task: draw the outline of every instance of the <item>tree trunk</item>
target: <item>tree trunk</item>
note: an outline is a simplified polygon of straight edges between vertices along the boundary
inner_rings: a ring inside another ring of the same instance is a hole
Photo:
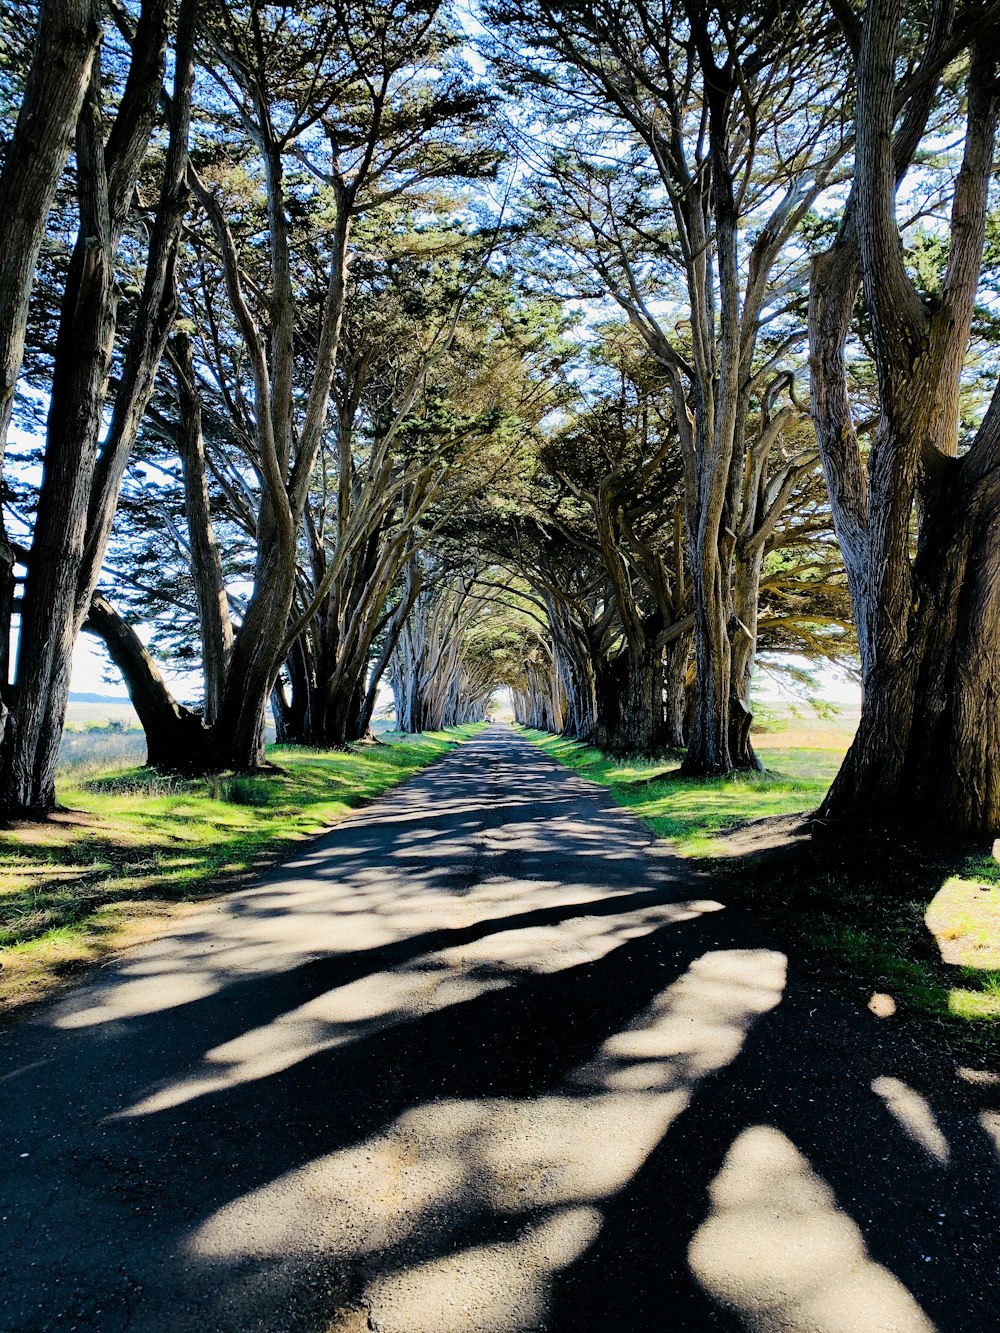
[[[99,84],[94,80],[83,111],[77,149],[81,182],[81,211],[90,215],[80,230],[70,265],[55,353],[43,478],[23,600],[16,680],[12,696],[14,719],[4,764],[4,803],[8,809],[38,813],[55,805],[54,773],[68,697],[72,653],[79,628],[75,614],[90,495],[111,356],[117,299],[113,253],[116,242],[107,219]]]
[[[589,743],[595,739],[597,726],[597,671],[595,665],[596,655],[587,639],[585,629],[575,622],[568,611],[551,593],[547,593],[545,599],[556,672],[565,694],[565,713],[561,729],[563,735]]]
[[[0,469],[3,461],[18,377],[22,364],[31,290],[47,220],[59,181],[73,145],[73,137],[102,33],[93,0],[42,0],[32,59],[21,107],[0,178]],[[14,557],[0,512],[0,745],[4,742],[11,698],[9,648],[15,589]]]
[[[2,459],[23,352],[30,294],[47,218],[73,143],[73,136],[90,78],[101,34],[97,8],[91,0],[42,0],[31,65],[14,133],[6,151],[4,169],[0,179],[0,455]]]
[[[121,673],[145,734],[148,766],[177,771],[203,772],[211,745],[211,737],[200,716],[176,702],[151,656],[131,626],[120,616],[103,596],[95,595],[83,629],[101,640]]]
[[[150,766],[193,774],[200,774],[230,770],[251,771],[265,766],[266,726],[266,694],[257,714],[256,726],[242,750],[236,751],[223,719],[206,727],[201,716],[176,702],[151,656],[133,629],[101,595],[95,595],[84,626],[85,630],[101,638],[124,679],[133,705],[143,727],[147,744],[147,762]]]
[[[327,700],[322,731],[322,745],[332,749],[344,749],[349,744],[363,738],[365,733],[362,722],[365,695],[363,679],[357,678],[351,683],[343,683],[334,695]]]
[[[300,635],[289,651],[285,664],[290,686],[290,697],[286,695],[280,680],[276,683],[272,692],[272,709],[275,719],[277,741],[283,744],[305,744],[309,725],[308,721],[311,702],[311,684],[303,639]]]
[[[763,765],[753,749],[750,730],[753,716],[750,704],[750,692],[756,655],[757,627],[764,545],[759,541],[748,550],[738,546],[734,560],[733,595],[733,613],[730,638],[731,665],[730,672],[731,697],[729,715],[729,745],[733,767],[741,771],[763,771]]]
[[[315,646],[313,666],[307,671],[309,705],[300,721],[297,739],[300,743],[322,748],[342,749],[352,742],[363,738],[367,733],[377,687],[377,679],[370,690],[366,689],[367,651],[370,634],[362,632],[358,643],[358,633],[335,636],[332,642]],[[344,640],[354,640],[353,647]]]
[[[578,654],[567,651],[564,645],[556,648],[557,667],[566,698],[565,716],[561,730],[564,735],[589,743],[595,735],[597,723],[597,710],[595,676],[590,664]]]
[[[683,634],[668,645],[665,651],[664,678],[664,738],[667,746],[681,750],[686,745],[688,700],[687,679],[691,642],[691,634]]]
[[[211,518],[200,400],[195,388],[195,373],[191,338],[183,331],[173,339],[173,355],[180,413],[180,427],[177,440],[182,467],[190,555],[189,560],[198,606],[204,688],[204,720],[207,726],[214,722],[221,705],[233,642],[233,635],[220,555]]]
[[[396,704],[396,725],[398,730],[406,734],[418,734],[426,729],[426,705],[422,695],[411,681],[403,682]]]
[[[372,728],[372,720],[377,697],[378,681],[373,684],[370,679],[368,687],[362,695],[355,725],[356,739],[371,739],[373,735]]]
[[[664,694],[663,650],[654,639],[648,639],[624,649],[607,665],[599,680],[596,744],[609,754],[658,755],[668,747]]]
[[[281,649],[289,621],[296,568],[294,546],[265,537],[255,574],[255,590],[234,644],[226,685],[212,732],[211,767],[221,770],[251,771],[265,764],[266,709],[281,663]]]
[[[933,306],[922,301],[905,268],[895,212],[898,182],[919,141],[933,96],[934,77],[907,110],[893,139],[898,114],[895,60],[902,20],[898,0],[871,0],[865,11],[858,63],[856,178],[836,243],[814,267],[810,317],[810,360],[817,433],[848,573],[861,646],[865,698],[858,733],[820,813],[831,819],[918,822],[920,827],[994,834],[1000,826],[1000,714],[995,666],[1000,656],[1000,385],[969,450],[959,459],[958,395],[982,264],[998,109],[996,44],[986,35],[974,41],[969,69],[965,145],[952,201],[951,244],[939,295]],[[880,394],[880,419],[864,470],[849,412],[843,352],[847,315],[859,273],[863,283]],[[938,5],[927,52],[947,39],[950,7]]]
[[[627,692],[621,727],[612,749],[617,752],[650,755],[661,754],[666,745],[665,715],[663,697],[663,671],[662,650],[653,645],[628,654]]]
[[[730,673],[731,667],[727,627],[727,599],[716,551],[709,551],[693,561],[692,587],[695,604],[695,682],[696,698],[692,732],[682,769],[685,775],[698,777],[726,774],[732,770],[729,742]]]
[[[885,669],[876,664],[866,680],[863,714],[856,738],[819,813],[831,819],[870,819],[993,834],[1000,828],[1000,684],[996,665],[1000,660],[1000,477],[995,470],[972,487],[962,485],[960,464],[953,465],[956,475],[924,523],[913,573],[914,598],[906,634],[906,649]]]
[[[362,702],[356,725],[358,733],[357,740],[369,735],[379,686],[395,654],[406,624],[422,587],[422,573],[412,555],[407,561],[404,590],[386,626],[382,647],[369,671],[367,687]]]
[[[745,423],[741,410],[743,362],[753,351],[743,346],[740,334],[737,216],[722,112],[713,133],[713,209],[716,225],[720,294],[720,341],[718,349],[718,383],[699,385],[693,420],[682,422],[683,403],[677,403],[675,413],[683,435],[695,435],[686,448],[696,456],[696,481],[688,480],[686,498],[694,620],[696,701],[692,731],[681,771],[687,776],[698,777],[729,774],[739,766],[739,754],[732,753],[733,723],[731,712],[733,697],[731,631],[734,622],[732,581],[735,535],[731,526],[736,520],[733,491],[738,494],[737,475],[742,467],[742,450],[736,447]]]
[[[117,319],[117,253],[156,116],[173,5],[163,0],[145,0],[137,22],[128,75],[110,133],[106,134],[99,61],[90,63],[90,80],[78,121],[76,147],[80,225],[64,292],[54,359],[43,476],[22,607],[16,679],[10,694],[11,715],[0,756],[4,806],[10,813],[41,813],[55,806],[54,774],[65,717],[73,648],[89,610],[112,519],[122,472],[149,392],[171,319],[173,257],[182,217],[195,5],[187,0],[185,55],[178,54],[178,92],[175,96],[163,190],[152,235],[142,292],[100,468],[98,454]]]
[[[283,683],[279,677],[272,690],[270,700],[272,713],[275,723],[276,742],[280,745],[288,745],[296,743],[293,729],[290,723],[291,706],[285,692]]]

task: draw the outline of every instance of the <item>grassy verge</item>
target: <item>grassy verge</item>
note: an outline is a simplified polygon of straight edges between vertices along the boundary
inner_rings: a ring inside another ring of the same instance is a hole
[[[629,809],[681,852],[718,876],[720,892],[730,900],[743,902],[798,944],[806,963],[827,974],[885,1016],[901,1012],[932,1026],[952,1044],[981,1051],[997,1042],[1000,1014],[1000,867],[994,858],[966,845],[931,845],[876,835],[862,838],[816,837],[792,843],[778,836],[765,850],[746,850],[747,837],[729,832],[767,817],[801,815],[817,808],[843,757],[835,749],[769,748],[763,753],[769,772],[730,779],[691,780],[680,777],[677,760],[612,759],[593,748],[544,733],[524,730],[525,737],[579,774],[609,788],[617,802]]]
[[[564,738],[524,729],[523,734],[540,748],[584,776],[611,789],[617,801],[650,824],[658,836],[672,840],[684,855],[710,856],[718,852],[718,835],[734,825],[769,816],[796,814],[816,807],[840,765],[838,753],[828,750],[769,750],[767,762],[776,770],[765,774],[693,782],[678,777],[678,758],[655,761],[634,758],[612,759],[598,750]]]
[[[108,767],[106,751],[98,744],[72,756],[62,775],[58,796],[67,809],[48,821],[0,830],[0,948],[4,952],[0,979],[0,1007],[5,1009],[42,997],[69,974],[162,927],[164,915],[224,887],[238,887],[264,854],[283,852],[416,772],[480,729],[472,726],[407,738],[385,733],[380,745],[357,746],[345,753],[274,747],[269,755],[282,772],[187,779],[132,766]]]

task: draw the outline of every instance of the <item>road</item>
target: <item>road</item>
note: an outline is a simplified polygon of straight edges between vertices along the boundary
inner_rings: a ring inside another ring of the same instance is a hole
[[[1000,1115],[914,1085],[912,1050],[879,1020],[810,981],[763,930],[713,897],[712,886],[594,787],[498,725],[341,825],[247,890],[219,899],[178,923],[166,937],[134,949],[0,1037],[0,1328],[15,1333],[76,1329],[112,1333],[491,1333],[519,1330],[749,1330],[812,1333],[993,1333],[1000,1328]]]

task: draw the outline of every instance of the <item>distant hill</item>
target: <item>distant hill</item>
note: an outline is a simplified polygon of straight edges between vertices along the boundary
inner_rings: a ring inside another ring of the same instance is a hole
[[[83,692],[70,692],[68,701],[78,703],[99,704],[130,705],[130,700],[128,696],[114,696]]]

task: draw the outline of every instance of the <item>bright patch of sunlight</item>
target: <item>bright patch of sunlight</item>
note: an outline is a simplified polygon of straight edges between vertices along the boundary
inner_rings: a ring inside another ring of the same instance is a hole
[[[554,1275],[580,1257],[598,1237],[602,1218],[597,1208],[580,1207],[559,1209],[516,1241],[474,1247],[374,1280],[365,1298],[378,1313],[379,1330],[432,1330],[436,1333],[463,1333],[488,1328],[491,1333],[509,1333],[541,1327],[547,1309],[546,1293]]]
[[[998,1159],[1000,1159],[1000,1112],[984,1111],[980,1113],[979,1120],[984,1131],[993,1143]]]
[[[505,988],[521,975],[549,973],[597,960],[634,938],[718,907],[717,903],[663,904],[612,916],[573,916],[553,926],[497,931],[469,944],[422,955],[394,969],[373,973],[328,991],[297,1008],[206,1053],[199,1071],[152,1094],[121,1115],[149,1114],[208,1093],[272,1075],[322,1051],[368,1037],[390,1025],[469,1001],[488,991]],[[135,1003],[135,993],[128,986],[162,987],[164,979],[156,976],[117,988]],[[308,929],[316,930],[314,915],[299,911],[281,919],[295,924],[305,917]],[[100,1013],[103,1021],[113,1014],[113,1001]],[[94,1022],[93,1008],[79,1017]],[[62,1025],[73,1025],[73,1014]]]
[[[879,1077],[872,1082],[872,1089],[884,1102],[887,1108],[907,1135],[927,1151],[929,1155],[943,1165],[948,1163],[950,1156],[948,1143],[938,1125],[932,1109],[927,1099],[899,1079],[888,1077]]]
[[[1000,1018],[1000,986],[994,985],[984,990],[974,990],[962,987],[951,988],[948,998],[948,1010],[953,1016],[967,1020],[992,1019]]]
[[[859,1227],[839,1208],[834,1194],[789,1139],[774,1127],[759,1125],[746,1129],[734,1142],[710,1190],[711,1211],[689,1246],[689,1263],[696,1278],[712,1297],[737,1311],[752,1333],[929,1333],[935,1328],[900,1280],[868,1256]]]
[[[601,1226],[600,1204],[626,1187],[691,1099],[699,1081],[735,1059],[754,1020],[780,1003],[785,979],[785,955],[767,950],[716,950],[702,956],[625,1028],[607,1039],[594,1058],[568,1073],[563,1090],[533,1098],[438,1101],[408,1108],[384,1131],[357,1145],[316,1159],[221,1209],[196,1232],[190,1247],[205,1260],[296,1256],[318,1248],[341,1259],[366,1257],[372,1278],[363,1299],[383,1333],[535,1329],[544,1320],[553,1276],[593,1244]],[[525,1219],[511,1239],[462,1248],[471,1220],[482,1228],[484,1211],[505,1219]],[[440,1252],[399,1268],[398,1249],[429,1231]],[[607,922],[614,939],[624,916]],[[378,1255],[396,1252],[380,1270]]]
[[[925,923],[935,938],[944,962],[979,969],[1000,969],[1000,886],[954,876],[945,882],[929,904],[925,916]]]

